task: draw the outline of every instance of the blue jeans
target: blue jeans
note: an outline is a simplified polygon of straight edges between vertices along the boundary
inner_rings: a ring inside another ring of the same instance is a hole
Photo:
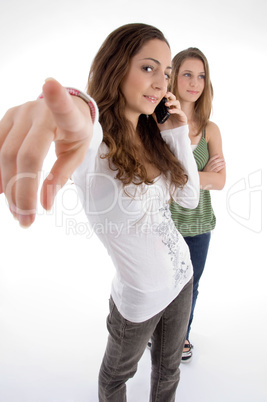
[[[145,350],[149,339],[152,338],[151,356],[152,360],[151,385],[150,402],[174,402],[176,390],[180,377],[180,371],[179,367],[181,359],[190,312],[192,297],[192,290],[193,279],[185,286],[175,300],[162,311],[150,319],[140,323],[133,323],[123,318],[117,309],[111,297],[110,300],[110,312],[107,318],[107,326],[109,334],[106,350],[99,373],[99,402],[126,402],[126,382],[129,378],[133,377],[137,369],[138,362]]]
[[[211,231],[203,234],[190,237],[184,237],[185,240],[189,248],[193,267],[194,274],[193,291],[192,304],[191,311],[188,328],[187,332],[186,339],[189,340],[189,336],[193,319],[196,302],[199,292],[198,293],[199,282],[201,277],[204,270],[206,260],[211,236]]]

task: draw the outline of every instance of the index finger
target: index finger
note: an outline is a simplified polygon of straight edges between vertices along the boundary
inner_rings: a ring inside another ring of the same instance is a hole
[[[17,202],[17,186],[27,178],[28,180],[38,176],[35,172],[37,172],[42,163],[44,156],[47,152],[47,146],[43,149],[43,142],[51,143],[54,136],[55,126],[47,123],[51,116],[49,111],[44,104],[37,101],[32,102],[28,102],[20,106],[10,109],[5,115],[0,124],[0,147],[1,151],[0,156],[1,184],[0,190],[5,193],[9,206],[15,217],[18,217],[21,208],[29,211],[35,208],[35,202],[30,202],[28,207],[20,206]],[[33,131],[37,133],[36,142],[31,144],[31,138]],[[21,166],[21,162],[25,158],[29,166]],[[26,186],[29,198],[32,198],[32,193]],[[41,114],[45,116],[40,120],[35,117]],[[36,160],[41,158],[37,168],[36,166]],[[35,162],[32,162],[31,152],[35,158]],[[46,130],[43,122],[46,121]]]
[[[33,223],[36,215],[37,193],[41,175],[43,162],[46,156],[54,137],[53,132],[33,126],[21,146],[17,156],[17,173],[10,179],[6,188],[6,195],[10,203],[10,209],[18,220],[21,226],[28,227]]]

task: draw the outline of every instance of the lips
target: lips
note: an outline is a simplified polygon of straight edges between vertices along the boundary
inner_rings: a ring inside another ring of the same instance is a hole
[[[199,94],[199,91],[195,91],[189,90],[187,92],[193,95],[195,95]]]
[[[149,101],[154,104],[158,102],[159,98],[157,97],[144,95],[145,98]]]

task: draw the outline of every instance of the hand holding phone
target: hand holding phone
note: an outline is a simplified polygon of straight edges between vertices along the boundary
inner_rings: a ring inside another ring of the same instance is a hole
[[[157,117],[157,122],[160,124],[162,124],[169,118],[170,114],[168,111],[168,109],[165,105],[165,104],[167,101],[167,100],[164,96],[160,102],[155,109],[156,119]]]

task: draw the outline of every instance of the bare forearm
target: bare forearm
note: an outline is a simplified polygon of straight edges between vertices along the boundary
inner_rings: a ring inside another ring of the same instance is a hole
[[[221,190],[224,188],[225,182],[225,168],[221,171],[216,173],[214,172],[199,172],[200,181],[200,185],[201,189],[208,190]]]

